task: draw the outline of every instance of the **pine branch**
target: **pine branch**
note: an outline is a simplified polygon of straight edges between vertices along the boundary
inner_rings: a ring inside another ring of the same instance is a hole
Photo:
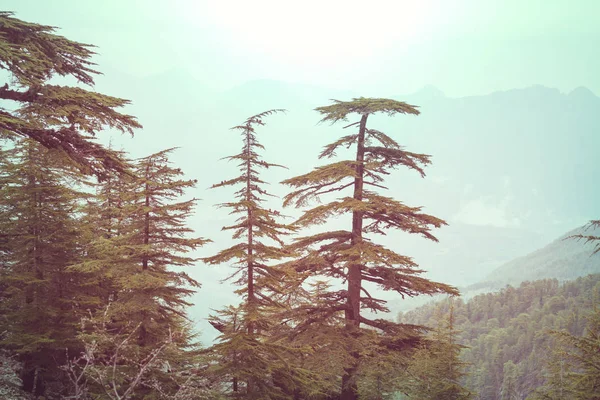
[[[574,239],[578,240],[583,240],[585,244],[589,243],[593,243],[597,242],[590,256],[590,257],[600,252],[600,236],[593,235],[579,234],[574,235],[570,235],[563,239],[564,240]],[[600,220],[593,220],[583,229],[588,230],[592,230],[600,228]]]
[[[354,135],[344,136],[338,140],[326,146],[319,156],[319,159],[324,158],[330,158],[336,156],[335,151],[338,147],[343,146],[348,148],[357,141],[359,135]],[[355,124],[351,124],[350,126]]]
[[[299,187],[306,186],[306,187],[292,192],[284,197],[284,207],[289,206],[293,201],[296,207],[302,207],[309,201],[316,198],[321,194],[336,191],[341,191],[350,185],[342,185],[336,188],[330,188],[347,178],[356,178],[355,161],[343,161],[315,168],[312,172],[285,180],[281,183],[294,187]]]
[[[380,160],[380,164],[376,170],[378,171],[384,168],[394,168],[400,165],[407,167],[416,171],[423,177],[425,177],[425,173],[421,165],[425,166],[431,163],[429,155],[412,153],[397,148],[379,147],[365,147],[365,153],[368,160]]]
[[[347,125],[342,128],[345,129],[349,127],[359,125],[360,123],[360,121],[358,121]]]
[[[142,127],[134,117],[115,111],[127,105],[129,101],[74,87],[66,87],[46,84],[56,75],[73,77],[86,85],[93,86],[94,82],[93,76],[100,73],[90,67],[95,64],[89,60],[95,53],[91,50],[93,46],[72,41],[54,33],[54,27],[25,22],[17,19],[9,12],[0,12],[0,68],[9,72],[13,89],[6,83],[0,89],[0,99],[20,103],[10,112],[0,110],[0,129],[13,136],[32,138],[50,149],[57,149],[70,157],[83,172],[104,179],[110,171],[127,172],[129,166],[118,154],[94,142],[87,135],[95,135],[98,131],[108,128],[114,128],[132,134],[133,130]]]

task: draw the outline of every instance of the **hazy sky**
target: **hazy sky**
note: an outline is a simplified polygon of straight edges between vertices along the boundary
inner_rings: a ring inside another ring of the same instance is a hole
[[[59,33],[71,39],[98,46],[97,66],[107,77],[98,81],[98,90],[134,100],[131,111],[145,126],[134,138],[120,137],[133,157],[180,145],[173,161],[201,181],[194,196],[204,199],[190,225],[216,242],[200,249],[205,257],[230,244],[229,234],[218,230],[230,222],[226,212],[216,212],[211,205],[222,202],[226,193],[204,190],[211,184],[230,177],[232,172],[220,158],[237,151],[238,144],[227,128],[262,110],[265,101],[292,85],[295,95],[281,100],[282,107],[291,108],[290,116],[273,120],[260,136],[268,151],[268,161],[290,165],[289,175],[271,181],[306,172],[317,152],[337,131],[315,124],[318,119],[308,104],[296,102],[307,93],[325,102],[330,92],[350,92],[373,97],[408,95],[427,85],[434,85],[450,97],[481,95],[497,91],[543,85],[567,93],[583,85],[600,96],[600,0],[406,0],[382,1],[324,0],[284,1],[270,0],[208,1],[180,0],[0,0],[0,10],[14,11],[19,19],[60,27]],[[500,263],[533,250],[597,215],[588,215],[598,197],[589,188],[598,175],[588,167],[581,174],[575,167],[595,158],[594,128],[599,100],[582,89],[572,97],[541,88],[510,95],[506,104],[502,95],[428,103],[425,95],[425,112],[417,121],[402,118],[402,143],[433,154],[435,167],[424,182],[415,183],[403,177],[392,195],[409,202],[411,195],[452,223],[435,248],[420,239],[390,237],[393,245],[407,252],[435,276],[457,285],[478,280]],[[230,270],[200,266],[191,273],[204,287],[194,296],[191,314],[208,339],[214,332],[204,319],[211,310],[236,301],[231,289],[218,283]],[[261,78],[326,87],[269,83],[239,85]],[[504,155],[509,153],[519,164],[505,164]],[[226,93],[211,97],[209,88]],[[573,184],[565,191],[555,186]],[[288,132],[283,141],[278,130]],[[190,75],[200,83],[189,82]]]
[[[217,89],[229,88],[254,79],[273,79],[364,91],[366,96],[411,93],[426,84],[433,84],[450,96],[464,96],[540,84],[567,92],[579,86],[585,86],[600,95],[600,23],[600,2],[596,0],[419,0],[373,0],[369,2],[348,0],[306,0],[299,2],[272,0],[233,1],[155,0],[2,0],[0,8],[16,12],[18,18],[61,27],[60,33],[73,39],[98,45],[100,70],[115,69],[138,76],[145,76],[171,69],[186,70],[207,86]]]

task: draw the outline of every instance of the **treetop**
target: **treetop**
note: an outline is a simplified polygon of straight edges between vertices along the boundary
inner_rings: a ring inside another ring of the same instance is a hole
[[[332,99],[335,104],[327,106],[318,107],[314,109],[325,116],[320,122],[330,121],[333,123],[340,121],[346,121],[348,114],[356,113],[362,115],[367,115],[382,112],[390,116],[397,114],[408,114],[419,115],[418,107],[403,102],[390,99],[378,98],[367,98],[362,97],[358,98],[353,98],[352,101],[343,101]]]
[[[242,130],[244,131],[249,130],[253,132],[254,130],[251,125],[257,124],[262,126],[266,124],[262,120],[262,119],[273,114],[280,113],[287,113],[287,109],[271,109],[252,116],[246,119],[246,121],[241,125],[235,126],[229,129],[236,130]]]

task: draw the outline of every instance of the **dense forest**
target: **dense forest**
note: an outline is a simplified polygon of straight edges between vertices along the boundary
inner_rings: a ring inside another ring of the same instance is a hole
[[[509,286],[498,292],[479,295],[467,301],[452,298],[432,304],[398,315],[398,322],[420,324],[436,327],[441,317],[452,312],[456,333],[455,339],[463,348],[461,359],[465,364],[464,385],[475,394],[477,399],[492,399],[597,398],[599,391],[598,370],[600,338],[598,302],[600,298],[600,275],[591,275],[560,284],[556,279],[525,282],[516,288]],[[582,380],[573,380],[575,388],[566,382],[554,382],[557,365],[566,376],[569,371],[579,374],[584,372],[583,360],[589,361],[595,370],[595,382],[587,384]],[[589,339],[590,349],[576,345],[581,338]],[[583,391],[588,390],[587,395],[576,393],[575,389]],[[574,357],[576,361],[570,362],[568,356]]]
[[[462,302],[455,286],[427,279],[410,254],[401,254],[377,240],[395,229],[436,243],[435,231],[447,222],[391,196],[385,182],[395,169],[406,169],[424,178],[432,156],[406,150],[394,137],[375,128],[374,117],[419,116],[418,106],[391,99],[358,97],[347,101],[334,100],[316,110],[321,122],[330,123],[332,142],[320,150],[319,158],[325,162],[280,183],[290,189],[277,210],[264,205],[270,194],[262,173],[269,168],[286,168],[269,161],[269,152],[260,142],[261,127],[277,115],[284,118],[285,109],[269,109],[254,115],[230,128],[240,134],[240,152],[220,155],[238,166],[238,174],[220,182],[209,182],[211,174],[201,173],[196,180],[171,161],[176,147],[138,158],[100,143],[96,137],[111,129],[143,139],[143,128],[136,118],[121,111],[130,101],[94,91],[94,48],[56,34],[54,27],[23,21],[8,12],[0,12],[0,69],[9,77],[0,90],[0,305],[1,393],[4,398],[65,399],[313,399],[317,400],[396,399],[447,399],[598,398],[600,317],[596,307],[600,289],[597,275],[561,285],[552,280],[529,283]],[[188,314],[190,296],[203,285],[189,274],[190,267],[228,268],[239,301],[205,316],[220,335],[212,346],[201,346]],[[211,241],[211,232],[195,232],[188,224],[199,202],[188,194],[199,182],[213,190],[234,190],[220,205],[232,217],[222,229],[231,233],[231,240],[212,256],[199,258],[196,251]],[[424,295],[449,295],[448,301],[399,316],[398,321],[375,317],[390,312],[381,291],[391,291],[403,298]],[[297,209],[298,218],[286,220],[283,209]],[[572,238],[597,243],[597,236],[583,234]],[[58,85],[56,78],[73,80],[73,86]]]

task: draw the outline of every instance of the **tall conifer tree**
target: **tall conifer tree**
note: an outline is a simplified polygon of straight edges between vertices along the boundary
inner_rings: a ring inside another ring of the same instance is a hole
[[[416,107],[394,100],[371,98],[360,98],[347,102],[335,100],[333,105],[316,108],[323,116],[322,122],[346,121],[349,114],[359,114],[360,120],[345,127],[359,127],[356,133],[344,136],[325,147],[319,158],[333,158],[339,148],[356,146],[355,158],[336,162],[315,168],[312,172],[283,181],[294,189],[284,200],[284,205],[306,206],[311,200],[319,199],[323,195],[350,190],[351,194],[307,210],[296,222],[297,227],[306,228],[322,224],[339,215],[351,215],[351,225],[348,230],[327,231],[297,239],[291,248],[305,253],[296,263],[296,269],[313,277],[334,278],[346,283],[346,290],[330,291],[321,295],[319,301],[321,305],[310,310],[310,317],[300,327],[324,321],[339,313],[344,313],[345,334],[348,339],[359,337],[361,324],[389,335],[406,335],[411,331],[416,335],[414,327],[403,326],[383,319],[369,319],[360,314],[362,309],[378,312],[387,312],[385,301],[373,297],[363,283],[368,282],[386,290],[393,290],[404,296],[441,293],[457,294],[457,290],[451,286],[433,282],[418,276],[421,272],[410,257],[399,254],[372,241],[367,234],[385,234],[388,229],[397,229],[436,241],[430,230],[446,223],[441,219],[422,213],[420,207],[410,207],[392,198],[378,194],[375,189],[384,189],[382,182],[391,169],[403,166],[413,170],[424,176],[423,167],[430,163],[430,156],[406,151],[386,133],[366,127],[369,116],[380,112],[388,115],[405,114],[419,115]],[[348,352],[353,355],[343,374],[340,400],[357,399],[357,370],[360,347],[348,345]]]
[[[75,172],[64,166],[64,159],[28,138],[15,142],[13,149],[0,151],[0,227],[3,239],[5,255],[0,278],[2,289],[0,303],[2,330],[6,333],[0,345],[17,352],[23,364],[22,376],[25,389],[38,395],[44,394],[46,386],[53,381],[62,381],[57,367],[64,361],[65,347],[77,352],[81,347],[76,338],[77,325],[91,299],[85,288],[85,275],[68,269],[69,265],[77,262],[82,258],[81,237],[78,220],[84,195],[71,187],[82,184]]]
[[[146,369],[137,391],[149,390],[150,382],[171,380],[165,372],[187,363],[184,351],[192,346],[192,336],[186,318],[185,307],[191,305],[186,299],[200,284],[181,269],[194,265],[197,259],[185,254],[207,243],[206,239],[189,237],[193,230],[186,225],[186,219],[191,215],[197,199],[179,200],[186,190],[195,186],[196,180],[182,179],[183,171],[170,165],[169,156],[173,148],[133,161],[135,177],[114,174],[99,185],[97,202],[90,205],[91,221],[99,234],[90,244],[89,256],[83,262],[70,267],[78,271],[94,272],[102,288],[99,293],[103,303],[81,337],[88,342],[95,340],[94,335],[106,345],[102,350],[106,355],[97,359],[108,361],[106,368],[113,368],[111,359],[118,343],[126,343],[127,354],[122,355],[138,361],[139,365],[159,347],[170,353],[159,358],[172,365]],[[138,372],[139,366],[119,364],[119,373],[124,378]],[[93,326],[102,326],[101,332],[95,332]],[[109,340],[106,334],[114,334],[114,339]]]
[[[189,238],[194,231],[186,225],[186,220],[193,212],[197,199],[179,200],[186,190],[195,187],[197,180],[182,179],[183,171],[173,166],[169,160],[169,155],[175,149],[168,149],[135,161],[135,171],[137,178],[132,193],[130,225],[131,232],[130,243],[136,246],[134,253],[137,275],[121,280],[121,290],[131,294],[127,300],[121,295],[121,300],[131,302],[134,310],[141,311],[142,321],[140,340],[141,344],[152,343],[152,335],[164,335],[165,326],[169,325],[171,319],[184,314],[183,307],[192,305],[184,299],[194,292],[193,287],[199,287],[199,283],[180,268],[194,266],[197,259],[185,254],[204,245],[208,240],[201,238]]]
[[[231,128],[241,132],[243,141],[242,152],[225,158],[238,163],[240,175],[211,186],[215,188],[232,186],[239,189],[235,192],[236,200],[219,205],[231,209],[231,214],[239,216],[233,225],[223,227],[223,230],[231,230],[237,243],[213,256],[203,259],[209,264],[220,264],[231,263],[235,271],[230,278],[237,277],[235,284],[241,287],[236,293],[242,297],[242,304],[238,307],[230,307],[220,312],[220,316],[212,318],[211,323],[222,332],[219,343],[212,348],[219,358],[219,375],[232,379],[232,395],[250,399],[272,399],[289,398],[284,389],[274,383],[274,376],[287,383],[287,389],[299,384],[300,374],[282,361],[290,350],[266,339],[275,322],[272,316],[283,307],[277,301],[277,295],[281,293],[281,284],[284,274],[283,270],[269,264],[288,256],[282,249],[283,236],[290,233],[290,228],[276,220],[281,216],[278,211],[265,208],[262,204],[270,194],[264,189],[265,182],[259,176],[259,169],[283,166],[264,161],[257,151],[264,149],[257,139],[255,127],[264,125],[264,118],[284,110],[272,109],[250,117],[241,125]]]

